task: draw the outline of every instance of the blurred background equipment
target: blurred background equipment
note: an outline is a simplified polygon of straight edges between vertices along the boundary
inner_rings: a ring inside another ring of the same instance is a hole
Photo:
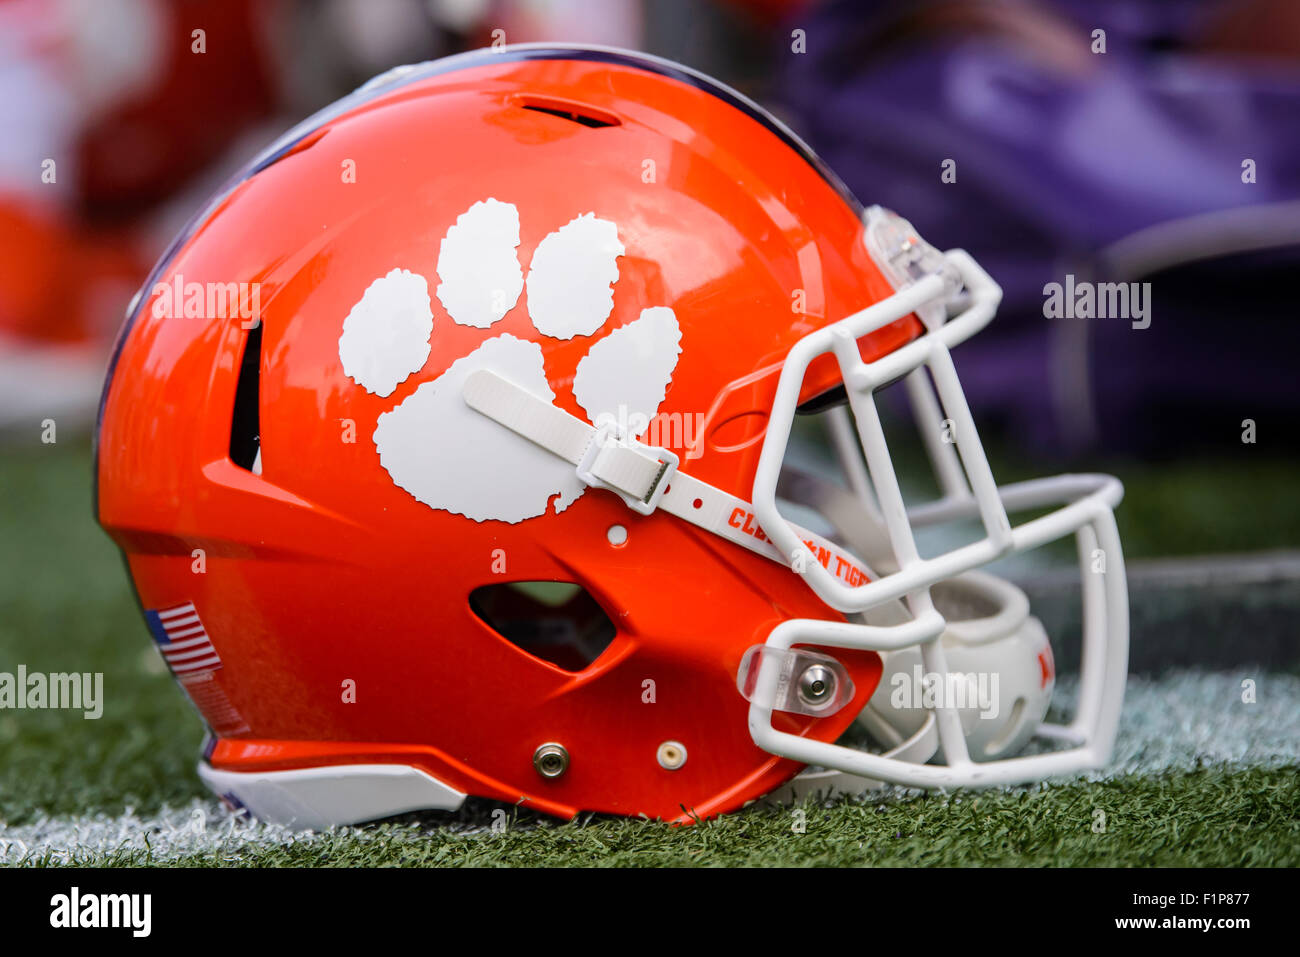
[[[0,0],[0,311],[0,430],[54,419],[68,425],[90,422],[107,354],[128,302],[174,229],[188,189],[218,163],[248,125],[271,114],[277,94],[263,15],[273,5],[247,0],[189,0],[182,4],[150,0]]]
[[[905,211],[924,236],[972,251],[1007,293],[989,335],[961,356],[973,404],[1004,422],[1018,442],[1050,456],[1094,448],[1162,456],[1226,443],[1249,417],[1296,450],[1300,432],[1289,426],[1300,406],[1291,370],[1300,339],[1291,288],[1300,256],[1300,4],[1212,0],[1012,0],[1008,2],[832,2],[807,10],[808,55],[785,57],[777,93],[812,144],[858,194]],[[1045,319],[1045,285],[1067,278],[1092,282],[1151,282],[1149,327],[1137,329],[1123,319]]]

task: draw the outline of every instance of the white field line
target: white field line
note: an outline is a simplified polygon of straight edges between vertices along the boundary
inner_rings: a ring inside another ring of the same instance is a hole
[[[1300,676],[1270,674],[1181,672],[1158,679],[1134,677],[1130,682],[1119,739],[1111,766],[1089,776],[1096,781],[1122,774],[1194,768],[1199,763],[1254,767],[1300,762]],[[142,817],[129,810],[125,814],[45,818],[18,826],[0,826],[0,864],[14,865],[26,861],[75,862],[118,850],[150,851],[153,860],[163,861],[197,853],[217,863],[238,861],[243,850],[322,840],[325,834],[293,831],[231,815],[216,800],[195,800],[187,805]],[[1055,699],[1069,707],[1076,691],[1073,679],[1062,679]],[[1254,680],[1256,703],[1243,703],[1243,680]],[[365,841],[375,836],[365,826],[345,830],[355,839]],[[486,829],[457,824],[450,829],[462,835]],[[411,825],[411,839],[418,839],[419,826]]]

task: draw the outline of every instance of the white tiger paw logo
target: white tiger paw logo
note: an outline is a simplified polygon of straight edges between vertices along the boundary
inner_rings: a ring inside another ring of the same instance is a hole
[[[611,315],[619,259],[625,252],[616,224],[585,212],[549,234],[536,247],[526,277],[518,257],[519,215],[515,205],[491,198],[472,204],[445,233],[435,269],[440,282],[433,292],[447,316],[436,316],[425,275],[398,267],[372,282],[344,320],[338,347],[344,373],[369,392],[386,398],[429,360],[432,334],[441,321],[488,330],[512,311],[526,287],[529,320],[540,335],[558,339],[597,335]],[[474,519],[517,522],[544,514],[553,498],[558,514],[586,491],[572,465],[470,408],[461,397],[465,378],[485,367],[547,402],[554,402],[539,344],[503,334],[484,338],[480,345],[379,417],[373,437],[382,464],[395,483],[424,504]],[[643,308],[640,317],[598,339],[577,364],[573,382],[574,396],[593,425],[605,417],[649,424],[664,398],[681,350],[679,326],[671,307]]]

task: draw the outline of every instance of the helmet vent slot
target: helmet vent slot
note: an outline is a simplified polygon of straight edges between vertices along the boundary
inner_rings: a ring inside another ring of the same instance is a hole
[[[485,586],[475,589],[469,596],[469,607],[481,620],[503,638],[530,655],[570,672],[582,671],[593,663],[610,644],[616,635],[616,629],[611,619],[585,589],[575,583],[548,581],[526,581]]]
[[[232,462],[239,467],[257,474],[261,474],[259,404],[262,327],[260,320],[255,327],[248,331],[236,386],[230,438],[229,455]]]
[[[526,97],[519,101],[523,109],[547,114],[591,128],[600,128],[621,125],[621,121],[614,115],[578,103],[560,99],[533,97]]]

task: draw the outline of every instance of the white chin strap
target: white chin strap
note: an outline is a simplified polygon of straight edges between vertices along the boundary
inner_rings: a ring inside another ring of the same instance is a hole
[[[617,493],[634,511],[647,515],[659,509],[789,568],[790,564],[760,529],[752,504],[678,470],[679,457],[667,449],[645,445],[607,425],[595,427],[489,369],[478,369],[466,378],[462,394],[467,405],[544,449],[574,465],[580,479],[588,485]],[[853,587],[876,577],[861,559],[812,531],[793,526],[816,562],[833,576]]]

